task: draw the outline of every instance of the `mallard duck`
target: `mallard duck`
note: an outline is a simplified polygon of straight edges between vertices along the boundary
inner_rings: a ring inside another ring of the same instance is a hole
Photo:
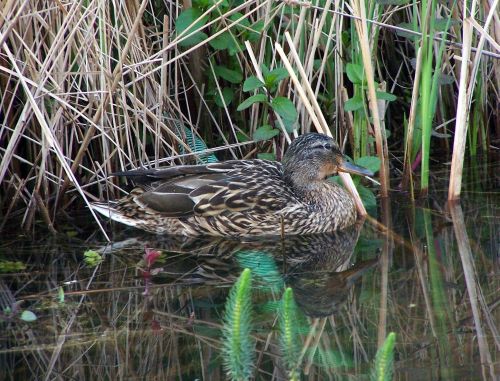
[[[237,237],[286,234],[291,235],[319,233],[342,229],[353,224],[357,218],[355,205],[350,195],[339,185],[327,179],[341,171],[370,176],[372,172],[347,162],[333,138],[317,133],[309,133],[296,138],[288,148],[281,163],[267,160],[234,160],[211,164],[178,166],[161,169],[140,169],[113,174],[126,177],[138,185],[129,194],[118,201],[92,203],[92,209],[118,222],[154,233],[192,236],[207,235]]]

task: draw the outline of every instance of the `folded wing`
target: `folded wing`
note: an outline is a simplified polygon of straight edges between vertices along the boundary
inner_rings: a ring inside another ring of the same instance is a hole
[[[167,217],[187,217],[195,215],[205,217],[229,213],[249,211],[254,214],[267,213],[280,210],[285,207],[291,196],[283,194],[283,189],[288,189],[282,185],[281,164],[276,162],[261,160],[246,161],[242,160],[191,166],[180,166],[159,170],[145,170],[141,169],[132,171],[115,173],[114,175],[126,177],[141,185],[141,192],[137,192],[134,201],[141,207],[151,209]]]

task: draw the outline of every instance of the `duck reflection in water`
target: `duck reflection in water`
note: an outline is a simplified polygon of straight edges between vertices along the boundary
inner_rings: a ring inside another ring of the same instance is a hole
[[[164,266],[165,270],[154,277],[153,282],[158,283],[220,285],[221,281],[233,283],[244,268],[250,268],[256,282],[264,284],[278,292],[286,286],[292,287],[297,305],[310,317],[323,317],[335,313],[347,296],[351,288],[367,270],[375,266],[378,262],[377,258],[353,263],[353,253],[360,234],[360,223],[336,232],[300,236],[289,236],[282,239],[278,237],[260,239],[256,238],[243,241],[228,240],[223,238],[174,236],[158,238],[149,235],[127,240],[128,244],[152,247],[163,252],[184,254]],[[170,253],[166,258],[173,258]]]

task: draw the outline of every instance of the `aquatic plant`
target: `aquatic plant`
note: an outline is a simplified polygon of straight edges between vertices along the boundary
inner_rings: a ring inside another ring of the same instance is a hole
[[[300,353],[300,344],[298,331],[297,306],[294,299],[292,288],[288,287],[283,294],[279,310],[280,334],[280,338],[281,350],[283,354],[283,360],[289,373],[290,380],[298,379],[299,375],[297,369],[299,365],[298,361]]]
[[[95,251],[93,250],[88,250],[84,252],[84,262],[87,266],[91,267],[95,267],[101,263],[103,259],[101,255]]]
[[[254,342],[251,333],[252,326],[251,319],[252,308],[251,301],[251,287],[252,277],[250,269],[245,269],[240,276],[232,288],[225,305],[224,323],[223,328],[224,335],[223,339],[224,345],[222,350],[224,363],[227,374],[233,380],[247,380],[251,377],[254,355]]]
[[[392,380],[393,371],[394,351],[396,335],[393,331],[387,337],[382,346],[377,350],[374,367],[373,368],[371,378],[372,381],[388,381]]]

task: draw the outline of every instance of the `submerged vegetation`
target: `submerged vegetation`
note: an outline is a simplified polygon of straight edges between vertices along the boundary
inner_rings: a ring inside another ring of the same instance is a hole
[[[251,298],[251,273],[250,269],[245,269],[231,290],[225,305],[225,314],[223,332],[224,336],[223,358],[228,376],[233,380],[245,380],[249,379],[252,373],[252,368],[254,356],[254,342],[250,335],[252,327],[251,320],[252,319],[251,312],[252,307]]]
[[[290,138],[311,129],[333,134],[352,159],[379,156],[381,195],[386,196],[390,190],[390,179],[403,177],[401,188],[427,194],[433,161],[452,162],[449,199],[460,197],[463,159],[487,163],[498,151],[500,129],[498,109],[500,74],[498,36],[497,2],[418,1],[414,0],[339,1],[197,0],[180,3],[154,0],[122,3],[86,1],[55,3],[46,0],[20,2],[4,0],[0,9],[0,202],[1,230],[13,216],[21,219],[23,228],[30,228],[38,217],[54,232],[56,215],[98,199],[117,198],[122,191],[121,184],[107,175],[115,171],[144,166],[155,166],[249,157],[280,159]]]
[[[234,380],[247,380],[252,378],[255,358],[254,353],[255,342],[252,336],[252,315],[251,270],[247,268],[243,271],[231,290],[225,303],[225,314],[222,332],[223,347],[222,351],[225,368],[229,379]],[[305,351],[301,351],[301,340],[298,329],[302,329],[307,333],[309,327],[300,324],[299,316],[303,318],[303,314],[299,311],[295,302],[292,287],[287,287],[284,292],[279,306],[276,310],[279,323],[279,338],[283,367],[286,371],[286,379],[293,381],[300,379],[301,365]],[[371,374],[371,381],[388,381],[392,380],[395,341],[396,337],[395,333],[391,332],[377,352]],[[315,332],[314,324],[306,341],[304,349],[308,347],[307,341]],[[315,349],[308,348],[314,355]]]

